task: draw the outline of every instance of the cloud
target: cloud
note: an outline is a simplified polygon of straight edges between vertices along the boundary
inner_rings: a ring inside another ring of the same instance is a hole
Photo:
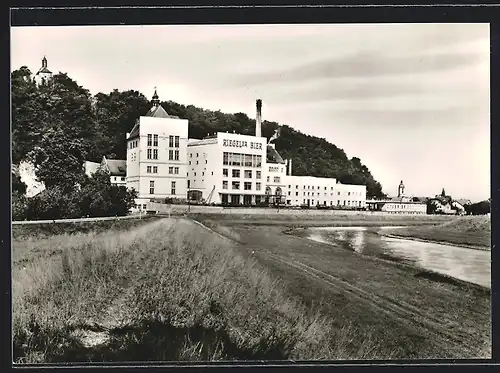
[[[237,84],[250,84],[293,83],[317,79],[342,77],[367,78],[384,76],[409,75],[450,70],[476,64],[482,62],[481,56],[476,54],[460,53],[449,53],[394,56],[378,51],[368,51],[364,50],[342,57],[331,57],[307,63],[292,69],[270,72],[247,74],[241,74],[233,80]]]

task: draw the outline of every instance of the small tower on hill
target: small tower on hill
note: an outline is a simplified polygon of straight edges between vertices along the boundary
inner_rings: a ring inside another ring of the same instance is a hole
[[[49,83],[52,78],[52,72],[48,69],[48,65],[46,57],[44,56],[42,60],[42,65],[41,67],[36,74],[34,78],[36,84],[38,85],[42,85],[49,84]]]

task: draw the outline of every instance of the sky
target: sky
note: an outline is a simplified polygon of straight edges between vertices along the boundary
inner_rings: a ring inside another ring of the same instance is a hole
[[[490,198],[490,45],[488,24],[310,24],[306,25],[210,25],[43,27],[11,27],[11,71],[26,65],[34,74],[40,68],[43,55],[47,56],[49,69],[55,73],[64,72],[92,93],[134,89],[151,98],[156,86],[161,99],[230,113],[243,112],[255,119],[255,99],[263,100],[262,119],[288,125],[304,133],[326,139],[345,151],[348,157],[359,157],[390,196],[395,195],[400,181],[404,181],[407,195],[432,196],[444,190],[455,198],[466,198],[476,201]]]

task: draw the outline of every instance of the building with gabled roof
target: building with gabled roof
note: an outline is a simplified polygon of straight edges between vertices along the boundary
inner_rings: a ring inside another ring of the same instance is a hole
[[[42,65],[41,67],[35,75],[34,80],[37,85],[44,85],[49,83],[52,78],[52,72],[48,69],[48,65],[46,57],[44,56],[42,60]]]
[[[138,193],[138,197],[136,201],[136,206],[143,206],[151,200],[163,200],[167,198],[182,199],[187,199],[187,160],[188,120],[169,115],[161,105],[156,89],[152,98],[152,107],[145,115],[138,118],[133,128],[126,136],[127,145],[126,174],[126,187],[135,189]]]

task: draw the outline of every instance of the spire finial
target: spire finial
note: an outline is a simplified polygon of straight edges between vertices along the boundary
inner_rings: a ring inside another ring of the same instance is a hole
[[[152,98],[152,102],[154,106],[158,106],[160,102],[159,99],[159,97],[157,93],[157,87],[155,86],[154,94]]]

